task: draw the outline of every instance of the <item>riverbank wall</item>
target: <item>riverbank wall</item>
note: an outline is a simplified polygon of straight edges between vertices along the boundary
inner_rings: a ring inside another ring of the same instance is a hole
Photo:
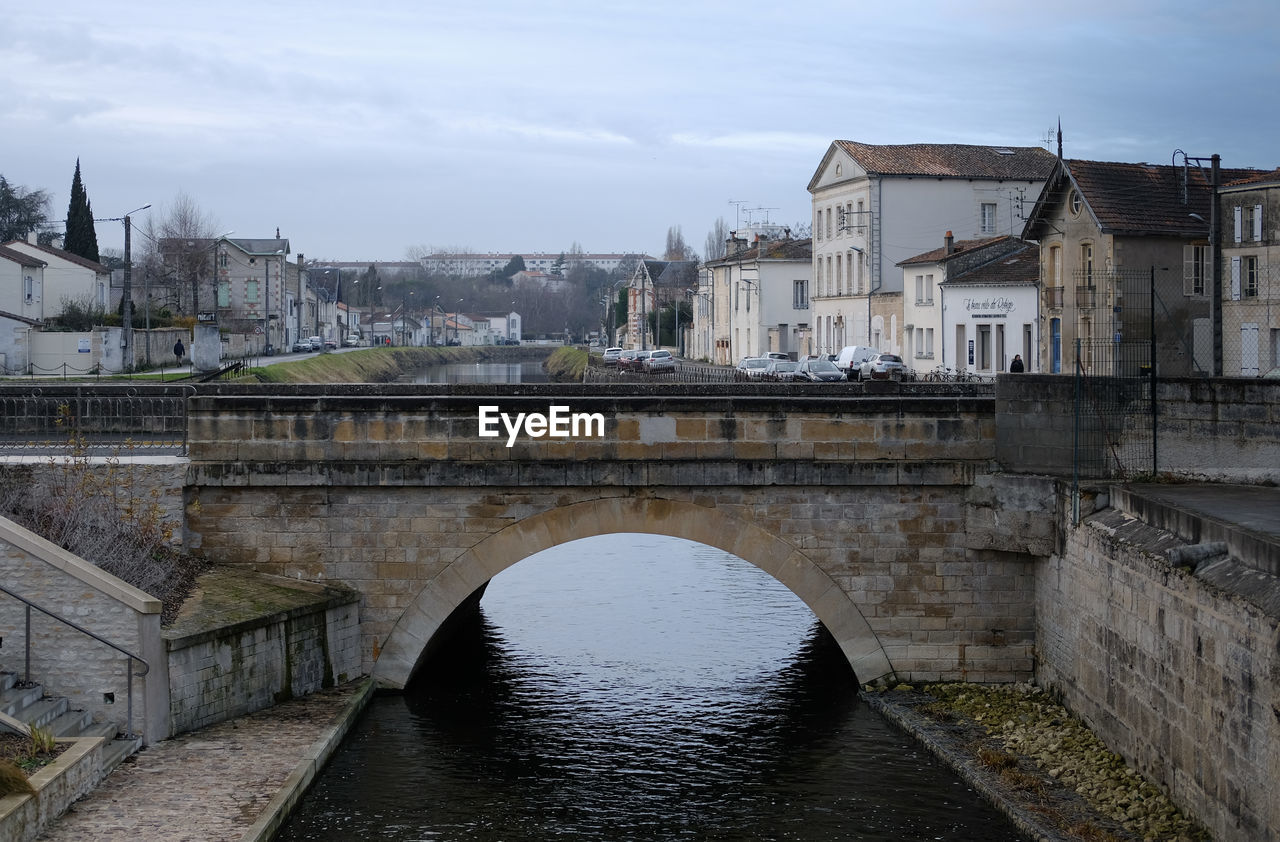
[[[1149,525],[1117,508],[1096,512],[1066,532],[1065,548],[1036,566],[1035,677],[1133,767],[1166,790],[1176,802],[1199,819],[1218,840],[1280,840],[1280,800],[1275,797],[1275,782],[1280,780],[1280,592],[1273,579],[1224,553],[1191,566],[1178,563],[1189,544],[1171,533]]]

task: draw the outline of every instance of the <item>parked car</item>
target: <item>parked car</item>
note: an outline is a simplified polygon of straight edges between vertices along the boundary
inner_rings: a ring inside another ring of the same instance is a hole
[[[602,365],[607,366],[616,366],[620,355],[623,350],[619,347],[609,347],[603,352]]]
[[[360,344],[360,335],[357,333],[349,333],[343,341],[343,347],[358,347]]]
[[[334,350],[338,347],[338,343],[332,339],[325,339],[323,345],[326,350]]]
[[[737,365],[737,373],[739,379],[759,379],[763,376],[768,365],[768,360],[760,357],[744,357]]]
[[[861,364],[861,378],[866,379],[904,379],[907,370],[905,365],[899,356],[892,354],[885,354],[881,353],[874,356]]]
[[[785,361],[790,361],[790,357],[789,354],[782,352],[768,352],[762,356],[766,359]]]
[[[321,351],[323,348],[323,341],[321,337],[317,335],[307,338],[310,345],[310,350],[315,351]]]
[[[293,353],[308,352],[311,350],[311,345],[309,339],[300,339],[292,344],[291,349]]]
[[[616,365],[620,371],[625,370],[630,370],[637,354],[640,353],[635,349],[625,349],[620,352],[618,358]]]
[[[650,374],[675,370],[675,359],[671,352],[666,350],[656,350],[651,352],[643,361],[643,366],[645,371]]]
[[[802,361],[798,364],[796,378],[815,382],[829,382],[846,380],[845,374],[837,368],[833,362],[825,358],[816,358]]]
[[[642,372],[645,370],[645,364],[648,358],[653,352],[648,350],[637,350],[627,369],[631,371]]]
[[[851,380],[861,380],[861,364],[880,352],[876,349],[868,346],[852,345],[843,348],[839,353],[835,362],[836,366]]]
[[[781,360],[776,358],[772,358],[768,360],[763,378],[772,380],[787,381],[795,379],[796,371],[798,367],[798,363],[788,360]]]

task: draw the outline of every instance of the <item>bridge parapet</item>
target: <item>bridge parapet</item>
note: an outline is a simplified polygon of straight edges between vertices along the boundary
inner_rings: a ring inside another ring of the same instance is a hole
[[[633,387],[530,386],[417,388],[355,386],[204,393],[191,402],[189,444],[193,466],[216,484],[235,484],[238,473],[254,484],[320,484],[357,478],[364,484],[492,485],[675,484],[970,484],[975,473],[992,469],[995,455],[994,399],[987,397],[939,396],[848,396],[803,389],[751,394],[716,393],[708,388],[654,392]],[[553,437],[547,428],[558,423],[569,435]]]

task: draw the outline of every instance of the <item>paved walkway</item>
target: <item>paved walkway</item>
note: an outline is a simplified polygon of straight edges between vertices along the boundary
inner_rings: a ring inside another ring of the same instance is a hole
[[[330,752],[336,747],[370,692],[367,681],[348,684],[152,745],[118,767],[94,790],[49,827],[38,839],[53,842],[232,842],[270,839],[288,805],[299,797]]]

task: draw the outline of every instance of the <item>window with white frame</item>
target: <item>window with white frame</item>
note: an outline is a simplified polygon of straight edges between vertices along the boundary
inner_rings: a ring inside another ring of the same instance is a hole
[[[1201,244],[1184,245],[1184,294],[1188,296],[1204,296],[1206,292],[1206,279],[1208,272],[1208,250],[1207,245]]]
[[[932,358],[934,355],[934,328],[925,328],[925,352],[927,357]]]
[[[822,241],[823,238],[822,233],[822,211],[819,209],[815,209],[814,235],[818,241]]]
[[[826,235],[828,239],[832,236],[832,210],[829,206],[826,210]]]
[[[1242,295],[1246,298],[1258,297],[1258,258],[1255,256],[1246,256],[1243,258],[1242,283]]]
[[[982,234],[992,234],[996,233],[996,211],[997,205],[994,203],[981,203],[981,219],[980,230]]]
[[[832,295],[839,295],[838,283],[838,279],[833,273],[832,257],[829,254],[826,258],[826,272],[828,279],[828,283],[832,290]]]

